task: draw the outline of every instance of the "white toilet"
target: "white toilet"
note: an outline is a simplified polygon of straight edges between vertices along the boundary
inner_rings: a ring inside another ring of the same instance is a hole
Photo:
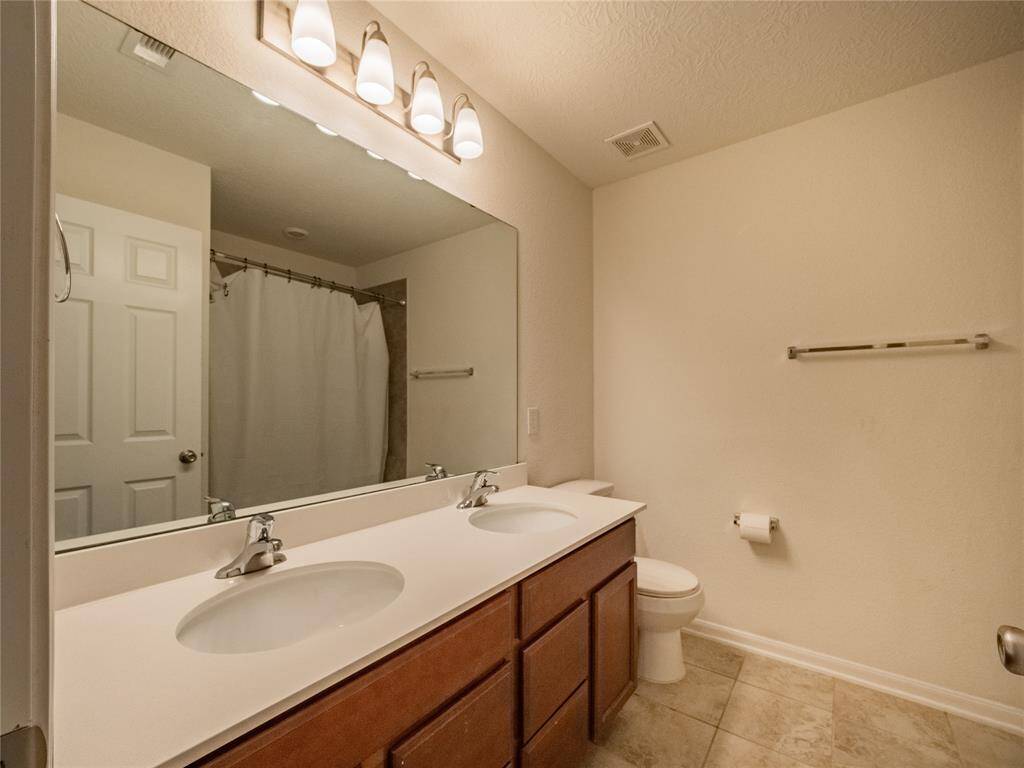
[[[640,632],[639,675],[644,680],[655,683],[673,683],[683,679],[686,671],[684,663],[680,630],[692,622],[704,605],[704,593],[698,578],[686,568],[664,561],[642,557],[635,557],[638,569],[637,584],[638,620]]]
[[[637,607],[640,635],[639,676],[646,681],[656,683],[673,683],[683,679],[686,672],[683,655],[680,631],[695,619],[705,603],[704,593],[698,578],[690,571],[673,563],[637,556]],[[610,497],[615,488],[612,483],[587,479],[572,481],[558,485],[554,489]]]

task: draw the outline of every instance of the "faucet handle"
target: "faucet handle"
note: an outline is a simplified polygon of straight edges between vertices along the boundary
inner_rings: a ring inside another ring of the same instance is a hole
[[[275,519],[273,516],[267,513],[261,513],[251,517],[248,524],[247,537],[249,542],[253,542],[262,540],[267,541],[271,540]]]
[[[430,462],[425,462],[425,466],[429,469],[429,473],[427,474],[425,479],[429,481],[448,478],[450,476],[443,465]]]
[[[479,470],[474,473],[473,482],[473,487],[476,488],[488,485],[488,479],[491,477],[497,477],[499,473],[494,470],[485,469],[483,470]]]
[[[208,514],[207,523],[221,522],[235,519],[236,515],[236,509],[230,501],[210,496],[206,496],[204,499],[208,509]]]

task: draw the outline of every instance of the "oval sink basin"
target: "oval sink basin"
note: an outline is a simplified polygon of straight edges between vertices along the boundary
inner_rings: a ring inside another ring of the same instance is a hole
[[[469,523],[478,528],[492,532],[521,534],[545,532],[559,529],[572,524],[578,517],[566,508],[553,505],[544,505],[524,503],[491,503],[473,512],[469,518]]]
[[[184,645],[199,652],[228,654],[257,652],[285,647],[327,630],[357,623],[380,611],[395,600],[404,589],[404,578],[399,570],[378,562],[347,561],[304,566],[285,571],[261,574],[201,604],[187,614],[178,625],[175,636]]]

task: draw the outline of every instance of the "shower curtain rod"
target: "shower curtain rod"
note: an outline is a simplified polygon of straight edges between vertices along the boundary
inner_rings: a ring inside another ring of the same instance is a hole
[[[321,278],[316,276],[278,267],[267,263],[236,256],[210,248],[211,261],[224,260],[243,265],[243,269],[250,267],[277,276],[318,287],[371,297],[380,302],[406,306],[406,300],[396,299],[373,292],[360,289]]]

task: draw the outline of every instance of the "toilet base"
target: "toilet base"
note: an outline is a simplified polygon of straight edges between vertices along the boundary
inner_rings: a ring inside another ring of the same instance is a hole
[[[648,629],[640,632],[639,663],[638,675],[644,681],[659,684],[675,683],[684,679],[686,673],[680,631],[676,629],[665,631],[656,631]]]

